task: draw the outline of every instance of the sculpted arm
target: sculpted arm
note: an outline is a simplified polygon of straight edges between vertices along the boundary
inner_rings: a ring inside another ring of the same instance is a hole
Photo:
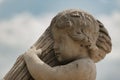
[[[28,69],[30,73],[35,80],[55,80],[53,78],[55,77],[51,77],[56,73],[53,72],[55,72],[51,67],[46,64],[41,60],[39,58],[36,53],[39,52],[41,53],[40,49],[38,52],[36,49],[33,48],[29,50],[24,54],[24,59],[26,63]]]
[[[94,68],[93,64],[90,63],[92,62],[88,60],[87,62],[86,59],[80,60],[75,61],[70,63],[66,65],[54,67],[50,67],[50,66],[46,64],[41,60],[39,58],[35,53],[34,55],[35,51],[33,50],[31,50],[27,52],[24,56],[25,61],[27,65],[28,69],[32,76],[35,80],[83,80],[83,78],[87,78],[91,75],[90,74],[94,75],[92,74],[95,74],[95,71],[91,68]],[[91,73],[90,72],[92,70],[94,71]]]

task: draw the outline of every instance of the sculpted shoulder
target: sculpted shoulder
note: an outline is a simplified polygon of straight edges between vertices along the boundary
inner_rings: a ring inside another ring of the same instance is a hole
[[[78,60],[77,60],[70,63],[71,64],[75,66],[76,68],[77,69],[81,71],[88,72],[90,72],[88,71],[93,69],[93,71],[96,67],[93,61],[94,60],[92,60],[88,58],[83,58]]]
[[[67,79],[65,80],[95,80],[96,76],[96,69],[94,68],[96,68],[94,63],[91,59],[87,58],[84,58],[77,60],[67,64],[68,65],[58,66],[54,68],[59,69],[58,71],[57,69],[57,73],[62,74],[64,77],[65,78],[61,80]]]
[[[78,77],[79,80],[95,80],[96,76],[96,67],[94,63],[91,59],[88,59],[84,58],[86,59],[82,58],[84,59],[80,59],[78,60],[73,62],[73,63],[76,68],[76,74],[77,72],[76,77]]]

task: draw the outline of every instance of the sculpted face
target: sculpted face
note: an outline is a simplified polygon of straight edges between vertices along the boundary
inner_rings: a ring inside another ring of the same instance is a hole
[[[58,60],[58,61],[63,62],[68,62],[72,61],[81,57],[81,53],[83,55],[82,53],[86,52],[87,54],[87,50],[86,49],[81,47],[80,44],[81,43],[79,43],[76,41],[75,41],[72,39],[71,38],[68,34],[66,30],[67,29],[61,29],[53,28],[55,29],[51,32],[53,32],[54,44],[54,48],[55,54]],[[85,53],[84,55],[86,55]]]

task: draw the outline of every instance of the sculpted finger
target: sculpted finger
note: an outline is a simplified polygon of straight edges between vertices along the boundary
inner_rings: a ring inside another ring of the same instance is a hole
[[[31,46],[30,50],[31,49],[36,50],[36,47],[35,46]]]
[[[41,51],[43,50],[39,49],[37,51],[36,49],[36,54],[39,55],[43,52]]]

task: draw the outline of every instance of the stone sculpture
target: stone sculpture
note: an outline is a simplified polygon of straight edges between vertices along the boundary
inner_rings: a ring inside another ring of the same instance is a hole
[[[12,68],[7,74],[4,78],[6,80],[95,80],[96,78],[96,68],[95,63],[103,59],[106,55],[108,53],[111,51],[112,44],[111,43],[111,39],[108,33],[108,32],[102,23],[96,19],[91,15],[81,10],[76,10],[72,9],[70,10],[66,10],[60,13],[54,17],[50,25],[46,31],[31,48],[18,58],[16,62]],[[16,76],[15,72],[16,73],[18,74]]]

